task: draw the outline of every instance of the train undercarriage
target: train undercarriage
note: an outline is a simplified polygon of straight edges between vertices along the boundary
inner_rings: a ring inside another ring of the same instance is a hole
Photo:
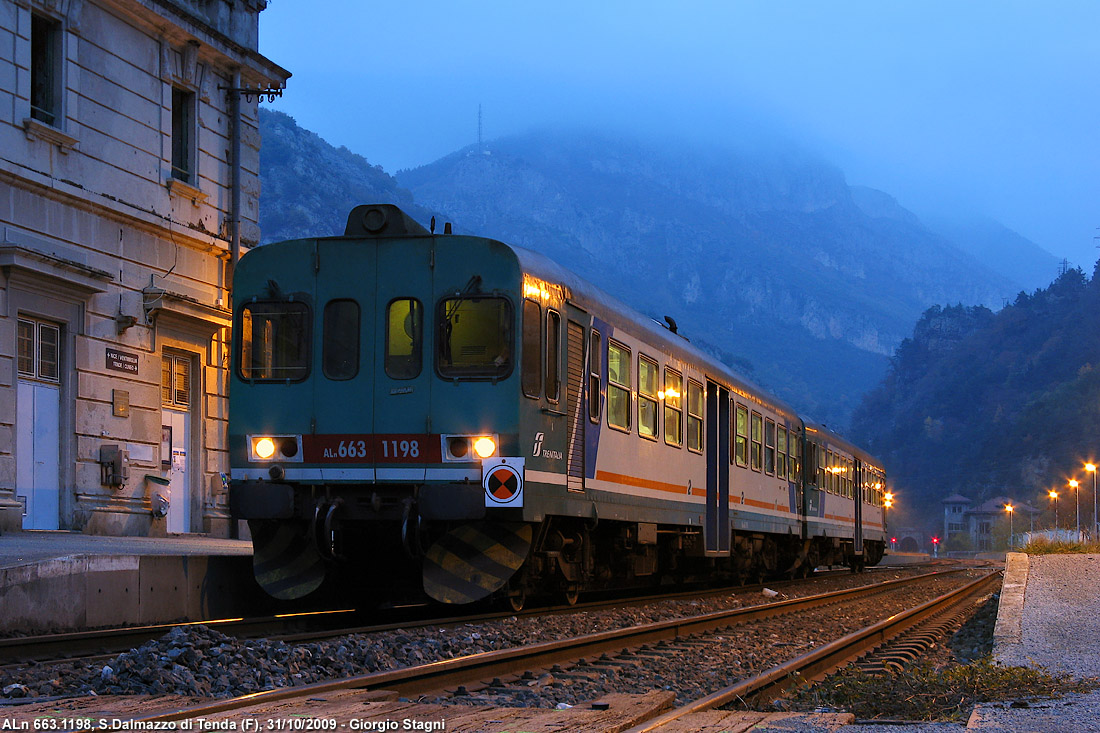
[[[851,537],[821,537],[733,531],[728,557],[707,557],[700,527],[550,517],[538,524],[485,518],[441,519],[438,512],[423,512],[412,496],[372,491],[368,494],[297,496],[297,517],[251,518],[256,579],[269,594],[284,599],[305,597],[326,582],[331,592],[365,606],[424,601],[425,595],[443,603],[466,604],[488,599],[502,601],[517,610],[530,601],[575,603],[580,593],[690,584],[741,584],[774,578],[806,576],[819,566],[847,566],[856,571],[880,561],[885,547],[881,541],[866,541],[863,554],[856,555]]]

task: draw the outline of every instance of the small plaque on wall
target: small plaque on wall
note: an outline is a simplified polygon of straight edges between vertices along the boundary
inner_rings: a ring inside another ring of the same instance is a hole
[[[129,417],[130,409],[129,396],[129,392],[125,390],[112,389],[113,399],[113,415],[119,417]]]

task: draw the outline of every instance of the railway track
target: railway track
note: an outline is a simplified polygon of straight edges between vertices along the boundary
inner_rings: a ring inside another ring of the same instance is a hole
[[[712,613],[594,634],[579,638],[490,652],[316,684],[273,690],[137,717],[149,723],[201,718],[209,721],[238,719],[241,715],[254,716],[265,710],[309,710],[308,716],[326,716],[323,700],[352,691],[361,711],[365,693],[417,696],[423,697],[432,693],[447,694],[518,684],[548,672],[560,676],[589,674],[602,668],[653,663],[683,647],[709,647],[714,643],[707,637],[735,625],[798,613],[800,618],[814,609],[842,604],[866,605],[867,599],[931,581],[927,575],[760,606]],[[817,649],[810,655],[802,655],[795,662],[811,655],[814,667],[806,666],[803,676],[815,674],[832,662],[820,661],[822,656]],[[878,623],[860,637],[879,640],[895,634]],[[770,670],[773,687],[778,678],[790,679],[796,668],[788,665],[779,671]],[[849,635],[824,647],[830,649],[840,644],[849,656],[855,647]],[[888,622],[893,625],[915,616],[913,612],[895,614]],[[744,682],[732,695],[746,696]],[[709,704],[722,704],[718,698]],[[942,581],[945,572],[936,575]],[[989,583],[990,574],[982,578]]]
[[[410,609],[396,609],[374,614],[373,623],[364,624],[367,615],[354,609],[321,610],[251,618],[235,618],[71,632],[0,639],[0,672],[28,663],[43,664],[108,658],[162,636],[177,627],[204,625],[236,638],[275,638],[290,643],[328,639],[343,635],[376,633],[400,628],[414,628],[427,625],[442,626],[460,623],[478,623],[512,617],[591,611],[687,598],[705,598],[728,594],[732,591],[751,593],[766,586],[779,589],[834,576],[849,576],[849,571],[820,571],[809,579],[777,581],[734,588],[653,594],[626,598],[618,597],[584,602],[572,605],[545,606],[521,611],[497,611],[440,617],[427,611],[438,607],[414,607]],[[887,567],[868,569],[868,576],[900,569]]]

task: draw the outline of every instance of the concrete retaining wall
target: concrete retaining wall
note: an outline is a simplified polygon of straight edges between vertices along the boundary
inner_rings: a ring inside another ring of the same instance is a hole
[[[82,554],[0,569],[0,631],[37,632],[201,620],[229,616],[252,615],[271,608],[273,602],[253,580],[252,559],[246,556],[90,555]]]

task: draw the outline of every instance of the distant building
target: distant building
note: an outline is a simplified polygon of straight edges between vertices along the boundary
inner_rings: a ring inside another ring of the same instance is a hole
[[[290,74],[258,53],[258,18],[266,0],[0,0],[0,529],[71,529],[103,534],[146,535],[185,531],[227,535],[229,523],[222,473],[228,470],[226,436],[231,267],[241,249],[258,242],[259,142],[256,95],[244,96],[239,89],[281,88]]]
[[[954,494],[941,501],[944,507],[944,523],[943,538],[949,544],[953,536],[964,535],[968,538],[971,548],[977,551],[994,550],[992,539],[993,529],[998,523],[1006,522],[1007,513],[1006,506],[1011,505],[1013,509],[1014,532],[1026,532],[1032,525],[1040,510],[1026,503],[1007,496],[996,496],[975,507],[971,507],[971,500],[959,494]]]

